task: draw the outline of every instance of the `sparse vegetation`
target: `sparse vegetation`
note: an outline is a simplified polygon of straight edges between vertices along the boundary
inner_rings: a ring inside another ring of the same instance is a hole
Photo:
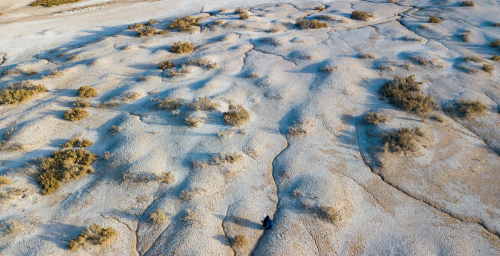
[[[79,108],[76,108],[69,110],[65,113],[64,118],[67,120],[74,121],[78,121],[83,119],[87,117],[89,114],[85,109]]]
[[[103,228],[98,225],[93,223],[90,228],[79,234],[77,238],[73,238],[69,243],[68,247],[71,252],[75,252],[80,249],[86,247],[90,245],[103,245],[108,244],[116,238],[118,234],[112,227],[107,228]]]
[[[469,119],[473,117],[478,116],[482,114],[487,110],[487,106],[478,101],[473,102],[471,101],[461,101],[457,103],[456,104],[456,108],[457,106],[458,110],[462,115],[462,117]]]
[[[242,159],[242,155],[239,154],[235,152],[233,153],[219,154],[214,157],[209,163],[211,165],[222,167],[228,164],[234,164],[238,162]]]
[[[236,235],[233,240],[232,242],[232,246],[235,247],[244,247],[248,245],[249,243],[249,242],[246,236],[242,235]]]
[[[11,180],[8,178],[4,176],[0,176],[0,186],[4,185],[8,185],[11,184]]]
[[[301,19],[297,21],[295,25],[301,28],[302,29],[319,29],[328,27],[328,24],[323,22],[321,22],[315,19],[311,20],[303,19]]]
[[[384,134],[383,140],[385,143],[385,148],[389,149],[393,152],[399,153],[402,152],[407,153],[412,152],[416,152],[418,149],[420,141],[425,137],[425,135],[420,128],[409,128],[403,127],[396,131],[390,134]]]
[[[440,23],[442,20],[440,18],[433,16],[432,15],[429,19],[429,23]]]
[[[223,115],[223,120],[224,118],[226,124],[229,124],[235,126],[240,126],[249,121],[250,117],[248,111],[244,109],[242,105],[234,106],[236,105],[230,104],[228,112],[224,112]]]
[[[48,89],[43,85],[39,84],[35,84],[30,81],[24,81],[22,82],[14,83],[9,86],[1,91],[0,98],[0,104],[16,104],[27,101],[44,92],[48,92]]]
[[[423,82],[416,82],[413,75],[405,78],[401,78],[397,76],[394,80],[387,83],[382,86],[379,92],[385,97],[389,98],[389,102],[396,105],[401,108],[410,111],[414,112],[418,115],[423,119],[428,118],[428,115],[432,112],[433,108],[437,107],[437,104],[433,102],[430,96],[426,96],[421,93],[420,85]]]
[[[171,22],[168,27],[169,29],[173,29],[178,28],[180,32],[185,31],[192,31],[194,26],[200,26],[198,22],[197,23],[197,19],[190,16],[184,16],[186,17],[179,18]]]
[[[469,61],[480,63],[486,61],[482,58],[477,56],[466,56],[462,58],[464,59],[462,60]]]
[[[83,86],[78,89],[78,96],[84,98],[91,98],[96,96],[97,95],[97,91],[96,89],[89,86]]]
[[[175,68],[175,64],[171,61],[164,61],[159,64],[159,68],[163,70],[174,68]]]
[[[153,224],[157,224],[157,225],[165,223],[168,219],[164,212],[159,209],[155,210],[157,211],[151,213],[149,219],[149,221]]]
[[[191,103],[187,105],[187,107],[196,111],[202,110],[213,111],[217,110],[220,106],[220,104],[215,102],[212,102],[208,96],[203,97],[205,98],[199,98],[197,102],[196,100]]]
[[[63,4],[74,3],[79,1],[81,0],[37,0],[30,5],[33,6],[40,6],[51,7],[55,5],[59,5]]]
[[[194,45],[188,42],[186,42],[182,43],[180,40],[179,42],[175,42],[171,49],[171,52],[180,53],[186,53],[194,51]]]
[[[500,47],[500,39],[498,39],[496,40],[491,42],[491,47],[495,47],[493,48],[497,47]]]
[[[466,7],[475,7],[475,3],[472,1],[462,1],[461,4],[461,6]]]
[[[42,76],[42,79],[51,78],[49,79],[60,77],[64,75],[65,73],[65,71],[64,70],[60,70],[54,69],[56,70],[52,70],[48,75],[44,76]]]
[[[465,33],[461,35],[461,38],[463,42],[470,42],[472,39],[472,37],[470,33]]]
[[[239,19],[245,20],[249,18],[250,18],[250,13],[247,11],[243,11],[245,12],[240,13],[239,17],[241,18]]]
[[[369,113],[363,117],[364,122],[368,123],[369,124],[378,125],[384,123],[388,121],[388,117],[385,115],[380,113],[372,112],[370,113]]]
[[[500,56],[498,55],[494,55],[494,57],[493,55],[491,59],[494,61],[500,61]]]
[[[494,68],[493,65],[489,64],[483,64],[482,67],[484,71],[490,74],[492,74],[494,72]]]
[[[182,101],[180,100],[181,99],[168,97],[164,100],[159,100],[158,103],[157,108],[165,109],[176,110],[182,107]]]
[[[204,190],[200,188],[190,188],[192,189],[182,190],[179,195],[179,199],[183,200],[184,201],[191,201],[198,197]]]
[[[176,182],[176,178],[174,176],[171,172],[164,172],[162,175],[158,176],[157,177],[157,181],[161,183],[172,184]]]
[[[353,11],[351,14],[351,18],[360,20],[365,21],[367,21],[372,18],[375,18],[374,14],[362,11]]]
[[[170,73],[167,74],[168,77],[185,76],[190,75],[192,71],[188,67],[186,64],[182,64],[180,69],[176,70],[172,69],[168,69],[166,70]]]
[[[65,149],[53,152],[51,158],[43,158],[40,165],[41,173],[38,177],[38,182],[43,188],[42,194],[45,195],[51,194],[59,188],[62,182],[75,180],[83,177],[88,173],[92,174],[96,171],[90,167],[97,158],[97,156],[84,149]]]

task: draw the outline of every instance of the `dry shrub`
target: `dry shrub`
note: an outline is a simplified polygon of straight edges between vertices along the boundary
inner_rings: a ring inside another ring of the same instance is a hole
[[[136,31],[137,35],[137,36],[144,37],[149,37],[155,35],[164,35],[168,33],[168,30],[166,30],[159,32],[154,28],[148,26],[148,24],[145,25],[140,23],[136,23],[133,25],[129,25],[128,28],[129,29]]]
[[[470,33],[465,33],[461,35],[462,41],[465,42],[470,42],[472,39],[472,35],[471,37]]]
[[[74,107],[77,108],[88,108],[92,107],[92,106],[91,102],[87,99],[80,98],[76,100],[73,104]]]
[[[406,41],[414,41],[423,42],[426,40],[423,38],[419,38],[421,37],[417,38],[418,37],[405,36],[404,39]]]
[[[204,190],[200,188],[190,188],[192,189],[182,190],[180,193],[178,197],[182,200],[185,201],[191,201],[198,197]]]
[[[66,150],[54,151],[51,158],[43,158],[40,166],[41,170],[41,173],[38,177],[38,182],[43,188],[42,194],[45,195],[50,194],[59,188],[62,182],[75,180],[83,177],[88,173],[92,174],[96,171],[90,167],[97,158],[97,156],[84,149],[68,149]]]
[[[55,78],[63,76],[65,73],[65,71],[64,70],[60,70],[54,69],[56,70],[52,70],[47,76],[42,76],[42,79],[49,78]]]
[[[224,21],[215,19],[213,23],[215,24],[213,25],[221,25],[225,22]]]
[[[122,104],[120,100],[116,98],[113,98],[109,100],[110,101],[99,103],[101,104],[97,105],[97,108],[102,108],[100,109],[107,108],[112,108],[120,106]]]
[[[97,91],[96,89],[89,86],[83,86],[78,89],[78,96],[84,98],[91,98],[96,96],[97,95]]]
[[[239,154],[235,152],[234,153],[230,153],[220,154],[217,155],[207,164],[220,167],[224,166],[228,164],[234,164],[238,162],[242,159],[242,155]]]
[[[164,212],[159,209],[155,210],[157,211],[151,213],[149,219],[150,222],[154,224],[162,224],[166,222],[167,222],[168,218],[165,214]]]
[[[466,7],[475,7],[475,3],[472,1],[462,1],[461,4],[461,6]]]
[[[487,110],[487,106],[478,101],[473,102],[471,101],[463,101],[456,103],[456,108],[457,106],[458,110],[462,115],[462,117],[469,119],[473,117],[478,116],[482,114]]]
[[[249,18],[250,18],[250,13],[247,11],[243,11],[245,12],[240,13],[239,17],[241,18],[239,19],[245,20]]]
[[[20,82],[14,83],[9,86],[1,91],[0,98],[0,104],[15,104],[27,101],[44,92],[48,92],[48,89],[43,85],[39,84],[35,84],[30,81],[24,81]]]
[[[74,121],[78,121],[83,119],[87,117],[89,114],[85,109],[79,108],[76,108],[69,110],[65,113],[64,118],[67,120]]]
[[[156,25],[158,23],[156,19],[150,19],[145,25],[147,26]]]
[[[372,112],[370,113],[369,113],[363,117],[364,122],[368,123],[369,124],[378,125],[384,123],[388,121],[388,117],[385,115],[380,113]]]
[[[440,23],[442,20],[440,18],[433,16],[432,15],[429,19],[429,23]]]
[[[461,58],[466,61],[470,61],[480,63],[485,61],[486,60],[482,58],[477,56],[468,56]]]
[[[323,66],[325,67],[321,67],[320,70],[320,71],[325,72],[327,73],[336,71],[340,69],[340,67],[336,66]]]
[[[200,58],[198,59],[190,60],[186,63],[189,65],[192,65],[201,67],[206,68],[210,70],[214,69],[217,67],[217,63],[212,61],[207,58]]]
[[[179,18],[171,22],[168,27],[170,29],[178,28],[180,32],[185,31],[192,31],[194,26],[200,26],[200,25],[197,21],[197,19],[190,16],[184,16],[186,17]]]
[[[258,78],[262,76],[263,75],[257,72],[251,72],[247,74],[246,77],[251,78]]]
[[[235,11],[236,14],[241,14],[248,11],[250,9],[246,8],[236,8]]]
[[[65,148],[72,148],[78,146],[80,142],[78,138],[75,137],[75,138],[70,139],[69,141],[62,144],[62,147]]]
[[[500,23],[492,23],[491,25],[496,27],[500,27]]]
[[[315,210],[315,214],[320,218],[324,220],[333,224],[338,223],[341,219],[340,213],[334,207],[326,206],[317,206]]]
[[[441,115],[435,115],[433,118],[439,122],[441,123],[445,123],[446,121],[446,119]]]
[[[389,149],[393,152],[399,153],[400,152],[408,153],[410,152],[414,152],[418,150],[419,144],[426,135],[418,128],[409,128],[403,127],[396,131],[390,134],[384,134],[383,139],[385,143],[385,148]]]
[[[208,96],[203,97],[205,98],[199,98],[198,101],[194,101],[191,103],[187,105],[187,107],[196,111],[201,110],[213,111],[217,110],[220,106],[220,104],[215,102],[212,102]]]
[[[491,59],[494,61],[500,61],[500,56],[498,55],[494,55],[494,57],[493,55]]]
[[[176,182],[176,178],[174,176],[171,172],[165,172],[162,175],[158,176],[157,177],[157,181],[161,183],[163,183],[172,184]]]
[[[394,80],[387,83],[382,86],[379,92],[385,97],[389,98],[389,103],[394,104],[403,109],[414,112],[418,115],[423,119],[428,118],[428,116],[437,105],[435,102],[433,102],[430,96],[426,96],[421,93],[420,85],[423,82],[416,82],[414,79],[414,75],[405,78],[401,78],[396,76]]]
[[[301,28],[302,29],[319,29],[328,27],[328,24],[323,22],[319,22],[319,21],[315,19],[311,20],[303,19],[301,19],[297,21],[295,25]]]
[[[194,211],[191,209],[186,209],[186,214],[182,219],[183,221],[188,222],[192,222],[196,221],[196,220],[198,216],[198,214]]]
[[[93,144],[94,143],[90,140],[85,138],[86,139],[82,139],[82,140],[79,144],[78,146],[82,148],[86,148],[92,146]]]
[[[79,234],[77,238],[73,238],[70,242],[68,246],[71,252],[75,252],[79,249],[84,248],[90,245],[102,245],[109,244],[113,239],[117,237],[118,233],[111,227],[107,228],[103,228],[98,225],[93,223],[90,228]]]
[[[4,70],[2,74],[5,75],[21,75],[23,72],[24,71],[18,68],[12,68]]]
[[[326,9],[324,5],[321,5],[314,8],[314,9],[318,11],[322,11]]]
[[[164,100],[159,100],[158,103],[157,108],[165,109],[176,110],[182,107],[182,102],[181,100],[177,98],[172,98],[168,97]]]
[[[71,61],[69,62],[77,60],[81,57],[77,54],[72,54],[74,55],[69,56],[67,60],[67,61]]]
[[[225,120],[225,124],[229,124],[235,126],[240,126],[250,120],[250,116],[247,110],[244,109],[242,105],[234,106],[236,105],[230,104],[228,112],[224,112],[223,115],[223,119]]]
[[[300,135],[305,135],[311,133],[312,128],[310,122],[294,122],[294,124],[288,128],[288,134],[295,136]]]
[[[0,186],[4,185],[8,185],[11,184],[11,180],[4,176],[0,176]]]
[[[372,18],[376,18],[375,17],[373,13],[369,13],[364,11],[353,11],[351,14],[351,18],[360,20],[365,21],[366,21]]]
[[[133,101],[139,98],[140,96],[140,94],[136,92],[131,92],[133,93],[129,93],[122,97],[122,101],[124,102]]]
[[[494,67],[492,65],[488,64],[483,64],[482,67],[484,71],[490,74],[492,74],[494,71]]]
[[[5,231],[6,236],[7,235],[11,235],[19,233],[25,230],[25,226],[23,224],[16,220],[12,220],[9,225]]]
[[[27,193],[27,189],[23,188],[24,189],[14,188],[7,188],[3,189],[0,189],[0,205],[5,204],[5,203],[15,199],[24,197]],[[1,223],[0,226],[1,228]]]
[[[364,59],[372,59],[377,57],[374,54],[370,53],[361,53],[359,56],[359,58]]]
[[[159,68],[163,70],[174,68],[175,68],[175,64],[171,61],[164,61],[159,64]]]
[[[188,68],[186,64],[182,64],[180,69],[176,70],[170,69],[166,69],[170,72],[166,75],[169,77],[184,76],[190,75],[192,71]]]
[[[192,52],[194,49],[194,45],[188,42],[186,42],[182,43],[180,40],[179,42],[175,42],[171,49],[171,52],[180,53],[185,53]]]
[[[236,235],[233,240],[232,242],[233,247],[244,247],[248,245],[249,243],[249,241],[246,236],[242,235]]]
[[[203,118],[196,116],[187,116],[183,121],[191,127],[196,128],[200,126],[206,122],[207,121]]]
[[[55,5],[59,5],[63,4],[74,3],[79,1],[81,0],[38,0],[32,3],[31,2],[31,6],[40,6],[51,7]]]

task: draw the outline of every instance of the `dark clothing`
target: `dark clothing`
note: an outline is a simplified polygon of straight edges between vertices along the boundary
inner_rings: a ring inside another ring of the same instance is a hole
[[[274,227],[274,223],[273,222],[269,216],[266,216],[264,220],[263,222],[262,220],[263,226],[265,229],[266,230],[270,230]]]

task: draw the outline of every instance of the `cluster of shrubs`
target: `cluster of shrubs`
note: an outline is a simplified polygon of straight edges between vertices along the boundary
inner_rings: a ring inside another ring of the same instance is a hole
[[[82,148],[74,149],[65,149],[53,152],[50,158],[43,158],[40,165],[41,173],[38,177],[38,182],[43,188],[42,194],[45,195],[50,194],[57,190],[61,186],[61,182],[72,181],[83,177],[88,173],[93,174],[95,171],[91,166],[97,158],[96,155]],[[68,144],[64,144],[65,147],[86,146],[92,145],[91,141],[83,139],[80,143],[77,138],[76,140],[72,139]]]
[[[396,131],[389,134],[384,134],[383,139],[385,143],[385,147],[393,152],[400,153],[402,152],[407,153],[414,152],[418,150],[418,146],[420,141],[425,137],[425,133],[419,128],[409,128],[403,127]]]
[[[148,37],[156,35],[164,35],[168,33],[168,30],[165,30],[158,32],[156,28],[153,28],[148,25],[151,25],[156,24],[156,21],[152,22],[152,21],[147,22],[149,23],[144,24],[138,23],[133,24],[135,25],[129,25],[128,28],[129,29],[136,31],[138,37]]]
[[[192,31],[195,25],[196,26],[200,26],[200,25],[197,21],[197,19],[190,16],[184,16],[186,17],[179,18],[171,22],[168,27],[169,29],[173,29],[178,28],[180,32],[187,31]]]
[[[80,249],[86,247],[90,245],[102,245],[109,244],[113,239],[117,237],[117,231],[111,227],[107,228],[103,228],[98,225],[94,223],[89,227],[90,228],[79,234],[77,238],[73,238],[69,243],[68,247],[71,252],[75,252]]]
[[[27,101],[33,98],[39,94],[44,92],[48,92],[48,89],[44,85],[36,84],[30,81],[24,81],[22,82],[18,82],[11,85],[2,91],[0,95],[0,104],[15,104]]]

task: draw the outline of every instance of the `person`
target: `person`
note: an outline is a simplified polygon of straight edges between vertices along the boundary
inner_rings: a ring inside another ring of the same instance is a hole
[[[274,226],[274,224],[270,217],[267,214],[265,218],[262,222],[263,226],[265,229],[266,230],[271,230]]]

